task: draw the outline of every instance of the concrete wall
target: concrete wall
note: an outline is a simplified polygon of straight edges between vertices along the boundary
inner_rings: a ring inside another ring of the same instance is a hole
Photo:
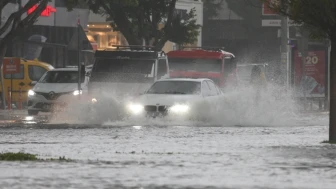
[[[218,15],[214,18],[205,18],[203,32],[203,46],[220,46],[233,53],[236,55],[236,60],[240,63],[253,63],[264,62],[278,64],[280,60],[280,38],[277,37],[277,27],[262,27],[262,19],[273,19],[271,18],[263,18],[262,13],[261,4],[259,0],[251,0],[247,1],[243,0],[224,0]]]
[[[80,19],[80,23],[84,30],[88,28],[87,27],[89,19],[89,10],[85,9],[73,9],[73,10],[69,12],[66,8],[61,7],[57,7],[57,11],[55,15],[56,15],[55,22],[55,26],[62,26],[71,27],[75,27],[77,26],[78,18]]]

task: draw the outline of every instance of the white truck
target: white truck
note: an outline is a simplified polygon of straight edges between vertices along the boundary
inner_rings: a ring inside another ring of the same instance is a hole
[[[96,51],[94,56],[95,60],[90,75],[90,80],[88,86],[88,94],[96,110],[99,111],[99,116],[109,117],[113,119],[117,116],[118,117],[123,111],[124,104],[131,99],[135,98],[145,91],[147,89],[156,81],[165,77],[169,77],[169,67],[168,60],[164,52],[152,50],[150,48],[141,46],[117,46],[117,49],[112,51],[105,50],[101,51]]]

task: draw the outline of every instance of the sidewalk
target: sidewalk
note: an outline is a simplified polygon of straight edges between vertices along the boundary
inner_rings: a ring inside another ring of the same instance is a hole
[[[308,114],[321,115],[329,115],[329,111],[313,111],[307,110],[305,111],[301,110],[303,111],[298,112],[303,115],[308,115],[306,114],[310,115]]]
[[[9,116],[13,116],[18,115],[16,116],[24,115],[28,115],[28,114],[27,110],[0,110],[0,115],[3,116],[7,116],[5,115]]]

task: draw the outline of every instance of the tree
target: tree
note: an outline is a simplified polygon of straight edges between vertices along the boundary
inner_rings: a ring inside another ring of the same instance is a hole
[[[330,60],[330,111],[329,115],[330,119],[329,126],[329,142],[336,142],[336,18],[336,0],[279,0],[273,2],[269,4],[269,7],[278,13],[287,16],[297,24],[304,24],[311,34],[311,37],[318,38],[323,38],[327,37],[330,41],[331,45]]]
[[[208,19],[216,17],[218,14],[218,12],[222,10],[222,6],[221,6],[224,0],[203,0],[203,7],[204,7],[203,9],[204,13],[203,11],[204,18]]]
[[[122,33],[130,45],[142,45],[145,40],[147,45],[152,45],[161,50],[164,45],[168,40],[178,44],[191,43],[196,41],[201,25],[196,24],[195,13],[194,9],[187,13],[184,17],[178,14],[175,14],[175,10],[176,0],[122,0],[124,1],[116,0],[86,0],[86,3],[93,12],[108,17],[107,21],[110,21],[113,29]],[[81,0],[73,0],[68,2],[69,10],[74,4],[78,4]],[[163,24],[162,28],[159,24]]]

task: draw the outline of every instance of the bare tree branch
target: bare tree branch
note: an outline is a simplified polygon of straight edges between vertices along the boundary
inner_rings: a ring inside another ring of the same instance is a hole
[[[41,0],[40,4],[38,6],[34,11],[34,12],[30,14],[25,18],[21,21],[23,25],[26,25],[33,24],[36,20],[46,8],[49,1],[50,0]]]
[[[167,23],[166,26],[170,25],[171,21],[172,23],[173,17],[173,16],[175,8],[176,2],[178,0],[172,0],[169,5],[168,12],[167,22],[165,23]]]
[[[0,5],[0,10],[1,10],[12,0],[1,0]]]
[[[39,2],[39,0],[31,0],[21,9],[20,9],[17,11],[11,14],[7,20],[2,28],[0,28],[0,35],[1,35],[7,31],[7,30],[13,22],[16,19],[21,18],[22,15]]]

